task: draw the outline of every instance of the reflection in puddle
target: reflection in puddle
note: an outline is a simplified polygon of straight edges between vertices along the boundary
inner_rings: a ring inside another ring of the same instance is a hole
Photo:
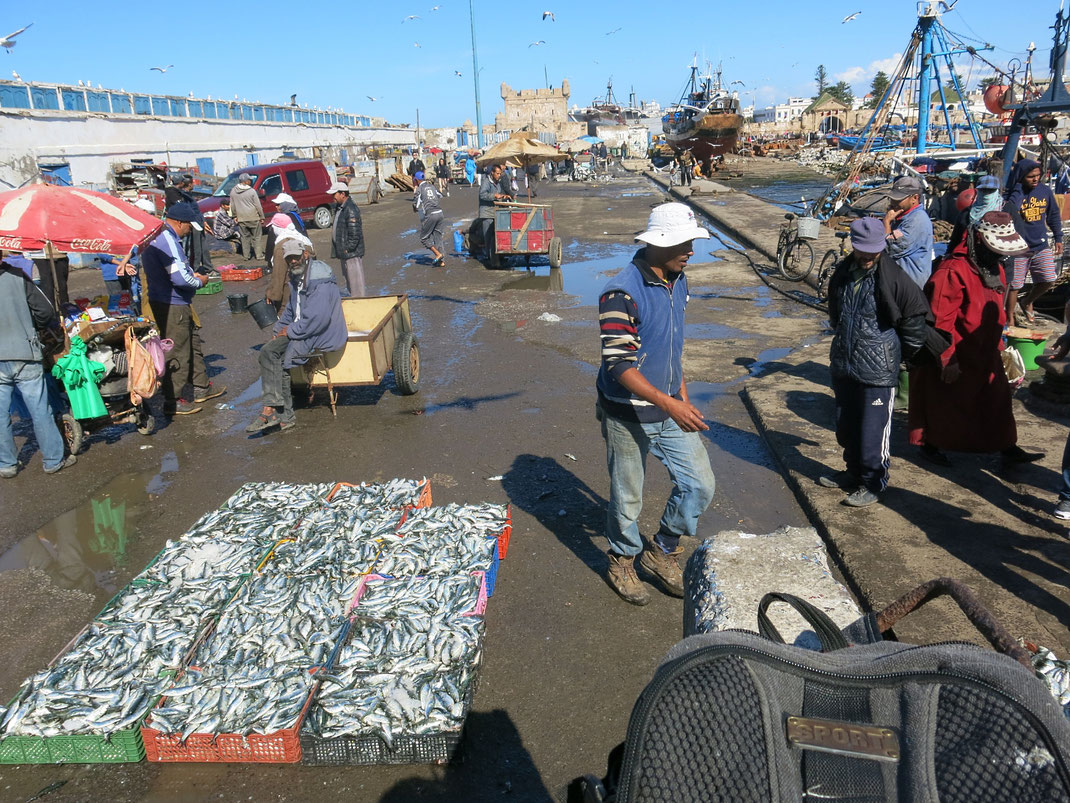
[[[685,324],[685,339],[706,340],[710,339],[745,338],[754,338],[758,335],[724,324],[708,322],[702,323]]]
[[[150,511],[150,503],[169,487],[180,466],[176,452],[168,452],[163,458],[159,469],[119,475],[86,502],[62,514],[0,555],[0,572],[34,567],[44,571],[59,588],[90,592],[105,600],[119,589],[118,574],[126,565],[127,548],[136,523]]]
[[[501,290],[522,290],[563,291],[563,278],[561,269],[550,268],[544,273],[533,271],[527,272],[527,274],[504,285]]]

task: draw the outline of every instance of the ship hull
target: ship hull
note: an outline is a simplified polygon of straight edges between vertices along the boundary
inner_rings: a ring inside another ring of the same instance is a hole
[[[673,147],[683,149],[689,148],[697,159],[703,161],[712,157],[730,152],[735,148],[744,122],[742,116],[735,114],[704,115],[697,125],[690,126],[685,130],[671,130],[666,132],[666,139]]]

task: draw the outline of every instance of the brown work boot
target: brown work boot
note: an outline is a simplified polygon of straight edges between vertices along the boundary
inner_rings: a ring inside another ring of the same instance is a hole
[[[635,605],[642,606],[648,604],[650,600],[649,593],[637,574],[634,567],[634,557],[619,555],[609,551],[609,565],[607,575],[607,582],[618,594],[625,601]]]
[[[665,553],[653,539],[644,539],[645,547],[639,558],[639,565],[647,574],[651,575],[664,592],[675,597],[684,597],[683,575],[678,560],[684,549],[679,546],[669,554]]]

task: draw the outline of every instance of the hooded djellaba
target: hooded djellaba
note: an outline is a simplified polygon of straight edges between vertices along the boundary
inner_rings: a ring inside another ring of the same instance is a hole
[[[1028,246],[1015,229],[1012,218],[1007,212],[987,212],[932,274],[924,289],[932,310],[935,328],[949,339],[950,345],[940,354],[918,366],[911,372],[908,422],[910,443],[920,446],[925,457],[939,465],[951,465],[943,450],[977,453],[1000,452],[1007,463],[1031,462],[1044,455],[1026,452],[1018,446],[1010,389],[1001,358],[1002,338],[1006,317],[1003,301],[1006,283],[1002,259],[1026,252]]]

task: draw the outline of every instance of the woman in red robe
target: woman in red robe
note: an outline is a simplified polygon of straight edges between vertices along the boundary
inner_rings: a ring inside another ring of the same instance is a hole
[[[934,326],[951,339],[950,348],[911,372],[908,422],[910,442],[921,447],[926,458],[940,465],[951,465],[943,450],[979,453],[998,452],[1010,463],[1033,462],[1044,455],[1026,452],[1018,446],[1011,393],[1001,360],[1002,335],[1006,319],[1004,303],[1006,281],[1000,259],[1028,250],[1026,244],[1016,232],[1010,214],[992,211],[984,215],[928,279],[925,289],[935,319]]]

